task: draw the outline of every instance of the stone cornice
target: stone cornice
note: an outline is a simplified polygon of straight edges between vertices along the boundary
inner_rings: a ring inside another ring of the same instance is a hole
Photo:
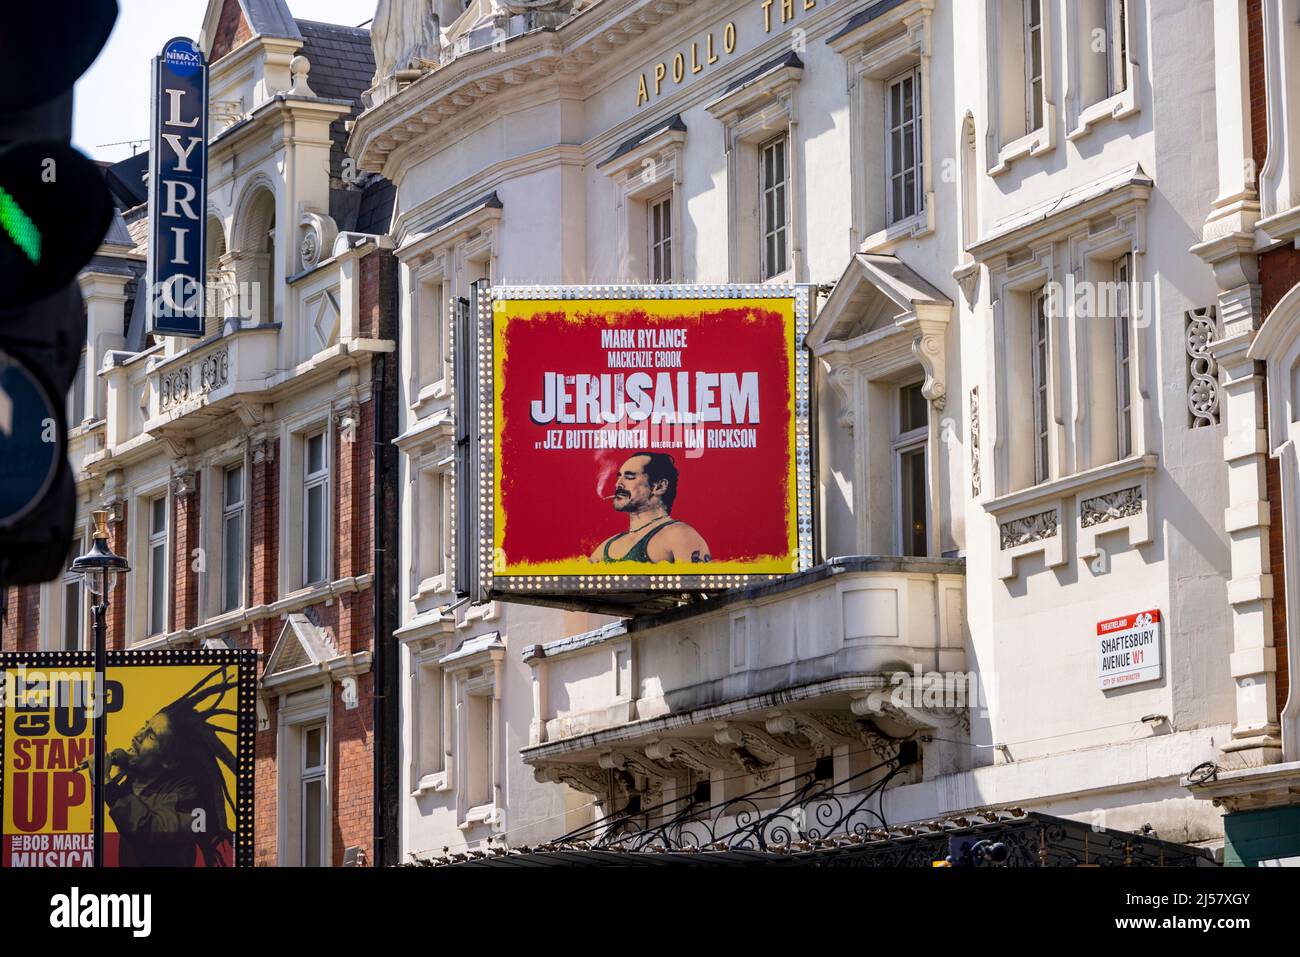
[[[232,152],[243,148],[248,141],[274,131],[277,127],[264,122],[268,117],[275,115],[282,127],[288,120],[311,116],[326,126],[351,112],[352,104],[345,100],[303,96],[288,92],[277,94],[251,112],[245,119],[210,138],[211,162],[216,162],[228,151]],[[320,142],[329,145],[328,136]]]
[[[702,23],[725,18],[730,6],[723,10],[691,0],[604,0],[555,29],[539,29],[510,39],[500,48],[486,47],[471,51],[423,75],[356,119],[347,148],[362,169],[385,173],[393,180],[391,164],[406,145],[427,141],[428,132],[454,117],[458,134],[467,124],[465,114],[478,115],[485,101],[502,102],[493,95],[510,88],[514,99],[525,85],[551,77],[576,98],[587,98],[600,92],[611,73],[600,68],[606,57],[645,36],[655,37],[657,26],[671,21],[673,33],[690,37]],[[842,26],[858,8],[847,2],[816,9],[803,28],[809,41]],[[656,105],[670,113],[686,108],[681,99],[712,98],[732,71],[720,69],[710,81],[696,84]],[[735,59],[740,68],[774,56],[789,40],[774,34]],[[598,154],[626,135],[624,123],[591,139],[586,146]],[[628,114],[635,123],[638,113]]]
[[[1155,184],[1138,165],[1125,169],[1077,187],[1025,211],[1016,214],[994,227],[992,231],[969,246],[968,250],[978,263],[991,263],[999,257],[1056,240],[1078,229],[1080,224],[1102,215],[1116,215],[1127,207],[1147,203]]]

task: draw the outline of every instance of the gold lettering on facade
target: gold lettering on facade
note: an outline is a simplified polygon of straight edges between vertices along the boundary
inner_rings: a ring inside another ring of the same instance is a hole
[[[644,72],[639,75],[636,105],[640,107],[661,94],[664,81],[668,78],[670,71],[674,84],[681,85],[688,75],[687,51],[684,45],[681,50],[655,64],[650,74]],[[701,61],[699,55],[699,40],[692,40],[689,45],[689,75],[699,75],[708,66],[719,62],[721,56],[716,49],[716,28],[708,31],[705,36],[705,59]],[[723,28],[723,54],[734,54],[738,47],[738,28],[735,21],[728,21]],[[764,28],[767,33],[773,32],[773,9],[779,0],[757,0],[764,17]],[[780,24],[784,26],[796,18],[796,0],[780,0]],[[800,6],[803,11],[813,10],[817,5],[817,0],[801,0]],[[651,90],[649,75],[653,75],[653,94]]]

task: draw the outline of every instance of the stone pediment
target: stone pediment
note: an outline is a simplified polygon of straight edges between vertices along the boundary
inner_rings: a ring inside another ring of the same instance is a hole
[[[818,354],[828,351],[833,343],[848,345],[877,333],[892,334],[912,318],[947,318],[953,302],[894,255],[856,254],[825,304],[820,310],[808,338],[810,348]]]
[[[838,370],[871,369],[875,375],[890,374],[918,362],[926,374],[923,394],[941,412],[946,404],[946,334],[953,307],[951,300],[894,255],[856,254],[819,313],[808,335],[808,348]],[[848,380],[841,377],[831,380],[843,387]]]
[[[338,652],[327,632],[313,623],[304,614],[292,614],[287,616],[285,624],[268,660],[264,675],[264,682],[304,670],[320,672],[325,664],[338,656]]]

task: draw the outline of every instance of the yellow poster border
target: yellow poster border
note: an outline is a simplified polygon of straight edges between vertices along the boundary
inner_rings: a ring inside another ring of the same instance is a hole
[[[493,555],[503,557],[508,517],[502,503],[503,398],[507,327],[514,322],[524,322],[559,312],[572,323],[586,323],[593,314],[600,319],[631,311],[641,311],[653,322],[678,319],[683,312],[740,309],[781,313],[785,329],[788,399],[785,410],[788,447],[786,494],[787,554],[755,556],[752,560],[699,563],[650,564],[631,562],[594,563],[583,557],[542,563],[494,561],[493,576],[532,579],[546,576],[603,579],[650,575],[671,577],[734,575],[776,576],[798,572],[799,558],[798,513],[798,432],[796,415],[797,301],[793,290],[789,296],[755,297],[702,296],[660,299],[642,298],[570,298],[558,299],[502,298],[492,302],[493,385]]]

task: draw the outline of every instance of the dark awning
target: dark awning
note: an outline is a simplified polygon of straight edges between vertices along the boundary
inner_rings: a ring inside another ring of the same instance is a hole
[[[1216,866],[1210,850],[1162,840],[1151,836],[1095,827],[1089,824],[1041,813],[1016,811],[986,811],[978,815],[913,824],[810,842],[795,840],[780,848],[623,849],[577,844],[451,854],[422,864],[470,867],[591,867],[604,865],[650,867],[695,866],[875,867],[927,867],[949,856],[955,842],[988,841],[1005,845],[1008,867],[1139,866],[1205,867]]]

